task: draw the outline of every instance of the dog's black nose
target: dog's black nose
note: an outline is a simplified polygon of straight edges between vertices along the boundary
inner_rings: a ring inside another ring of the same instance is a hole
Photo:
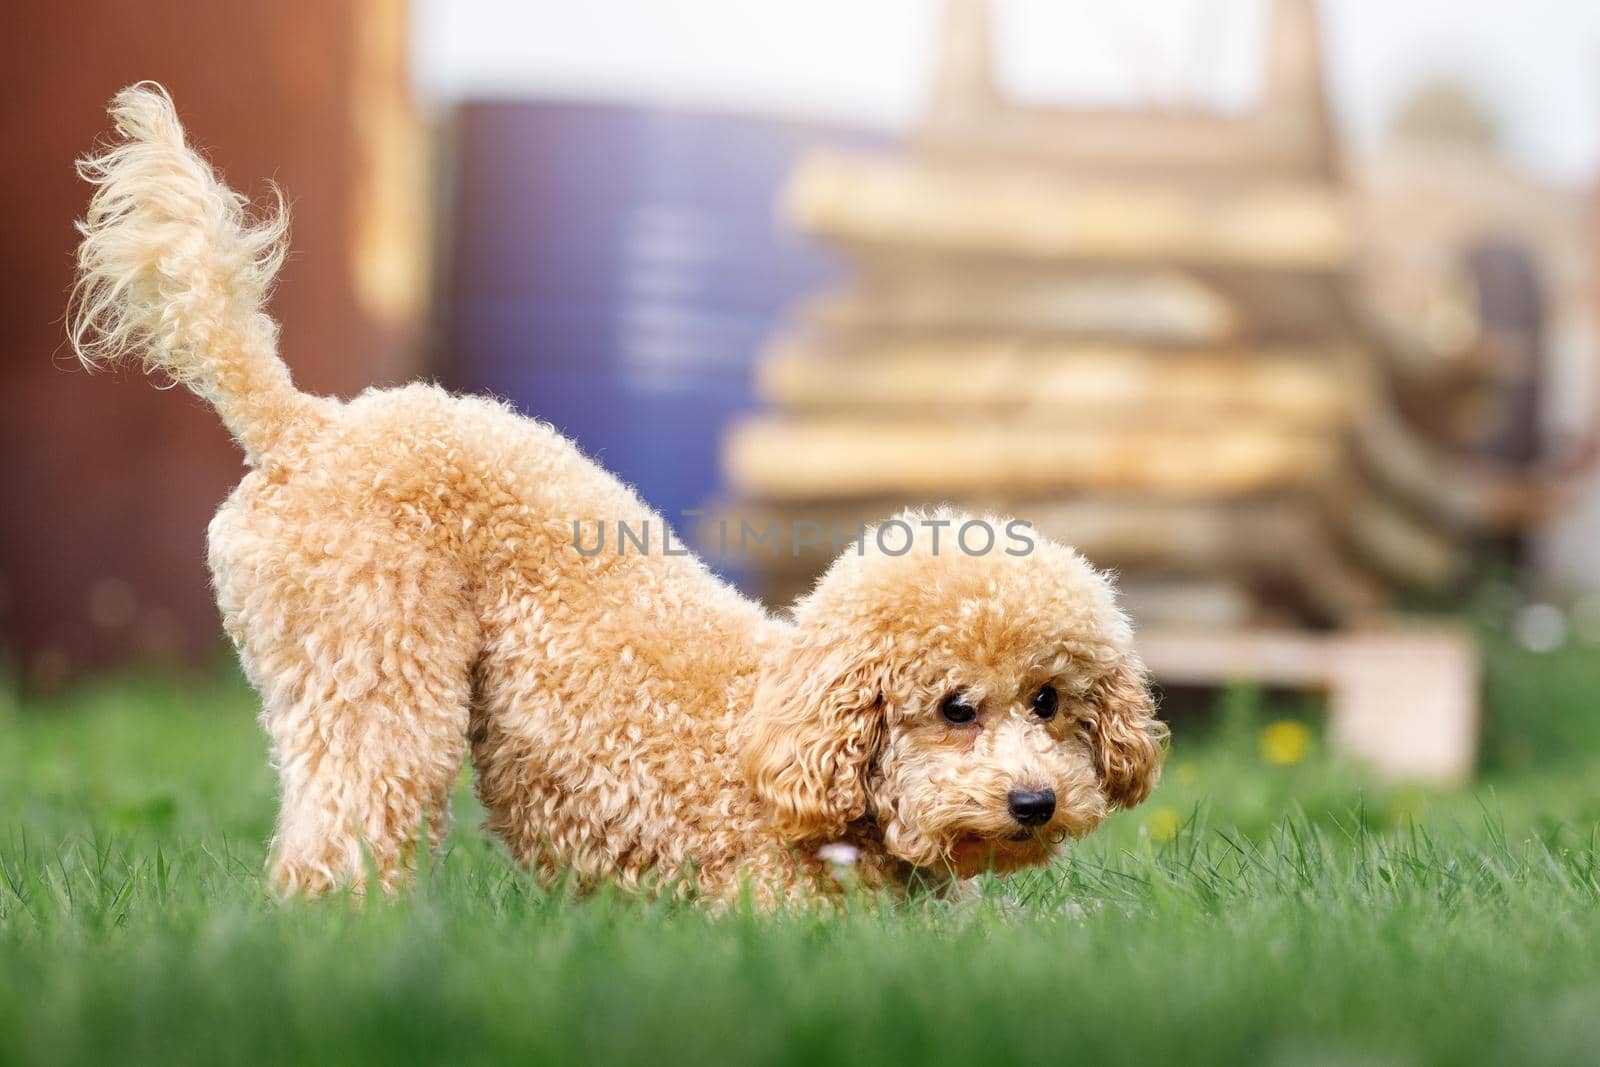
[[[1049,821],[1055,811],[1056,797],[1053,789],[1035,790],[1018,790],[1011,791],[1008,795],[1009,811],[1019,824],[1030,827],[1043,825]]]

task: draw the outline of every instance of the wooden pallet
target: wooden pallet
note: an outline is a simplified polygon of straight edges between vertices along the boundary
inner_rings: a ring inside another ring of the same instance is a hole
[[[1479,732],[1479,654],[1471,634],[1450,626],[1398,625],[1325,634],[1270,630],[1219,632],[1147,631],[1138,637],[1138,649],[1159,682],[1174,685],[1220,686],[1237,682],[1311,690],[1327,694],[1330,745],[1388,779],[1443,784],[1469,780],[1475,767]]]

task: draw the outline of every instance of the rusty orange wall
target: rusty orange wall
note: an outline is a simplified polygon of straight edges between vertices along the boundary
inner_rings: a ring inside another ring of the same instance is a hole
[[[71,222],[83,211],[87,188],[74,177],[72,160],[106,132],[105,103],[120,86],[149,77],[169,86],[192,136],[235,186],[260,194],[264,177],[276,178],[293,197],[293,250],[275,300],[284,350],[303,388],[342,395],[410,374],[409,348],[394,330],[381,328],[358,311],[348,241],[360,229],[356,201],[362,149],[354,135],[352,83],[363,4],[294,1],[206,4],[153,0],[81,3],[27,1],[10,9],[5,89],[0,95],[0,242],[6,269],[0,289],[0,657],[34,684],[50,685],[91,666],[150,656],[195,660],[215,656],[220,633],[203,563],[205,526],[213,510],[242,473],[240,455],[204,404],[184,391],[156,391],[130,371],[87,376],[69,362],[62,327],[75,237]]]

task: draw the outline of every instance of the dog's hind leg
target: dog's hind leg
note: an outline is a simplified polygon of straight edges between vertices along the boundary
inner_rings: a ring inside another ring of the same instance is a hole
[[[267,725],[281,781],[281,804],[270,877],[277,891],[315,896],[342,886],[362,891],[371,876],[384,891],[393,891],[409,879],[425,824],[430,847],[438,844],[447,828],[449,794],[463,763],[466,749],[466,695],[447,686],[418,685],[398,675],[352,699],[326,694],[316,702],[269,712]]]
[[[449,795],[466,758],[472,663],[477,654],[478,630],[464,586],[448,562],[427,554],[363,552],[345,531],[344,550],[336,557],[308,558],[309,537],[287,550],[267,524],[250,521],[243,509],[229,504],[212,525],[212,564],[224,616],[248,673],[263,697],[262,717],[280,780],[280,811],[271,864],[271,882],[280,892],[316,895],[341,887],[364,890],[370,873],[384,890],[394,890],[409,879],[424,822],[432,845],[441,840],[447,826]],[[355,539],[366,544],[377,537],[355,531]],[[330,541],[336,544],[340,534],[322,527]]]

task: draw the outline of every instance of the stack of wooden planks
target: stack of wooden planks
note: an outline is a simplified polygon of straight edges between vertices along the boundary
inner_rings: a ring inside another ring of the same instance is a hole
[[[782,528],[819,521],[857,527],[907,506],[941,501],[1021,517],[1121,571],[1145,621],[1204,618],[1235,625],[1287,618],[1340,623],[1381,609],[1385,583],[1355,564],[1330,515],[1330,486],[1361,483],[1343,476],[1360,375],[1351,372],[1359,342],[1341,322],[1337,282],[1350,268],[1355,242],[1340,188],[1328,178],[1327,151],[1306,152],[1297,169],[1282,159],[1227,170],[1213,153],[1159,164],[1148,155],[1172,140],[1170,119],[1126,118],[1122,140],[1153,143],[1117,168],[1022,150],[1024,122],[985,122],[965,105],[990,98],[980,56],[988,21],[981,2],[952,4],[939,101],[913,151],[899,156],[823,151],[801,161],[788,183],[782,207],[791,224],[846,251],[856,266],[852,282],[805,301],[759,360],[756,385],[766,411],[735,425],[724,439],[725,520]],[[827,541],[751,561],[765,595],[784,600],[805,587],[829,555]],[[1319,90],[1302,70],[1285,70],[1264,104],[1280,137],[1285,114],[1317,114]],[[1369,518],[1357,525],[1380,547],[1424,539],[1362,494],[1347,492],[1346,503]],[[1240,125],[1243,141],[1273,141],[1259,116]],[[1309,24],[1290,16],[1285,42],[1299,42]],[[1436,581],[1454,565],[1435,561],[1425,577]],[[1060,115],[1036,127],[1067,136]]]
[[[1406,418],[1392,387],[1407,346],[1377,329],[1350,296],[1357,267],[1355,226],[1335,170],[1312,0],[1277,0],[1271,5],[1266,86],[1258,107],[1243,117],[1031,110],[1000,103],[988,65],[986,0],[951,0],[933,110],[910,151],[896,157],[826,152],[803,160],[789,182],[782,209],[792,225],[843,250],[856,267],[850,284],[804,301],[758,361],[757,388],[766,408],[726,433],[722,458],[730,496],[716,507],[717,528],[858,530],[905,507],[950,502],[976,513],[1016,516],[1120,573],[1130,607],[1148,634],[1151,665],[1177,682],[1247,680],[1327,689],[1341,745],[1400,775],[1457,779],[1469,773],[1476,727],[1474,644],[1456,631],[1395,629],[1392,606],[1407,590],[1446,593],[1464,580],[1478,539],[1535,515],[1548,494],[1525,478],[1472,466]],[[741,564],[774,603],[804,591],[830,558],[834,537],[777,537]],[[1426,649],[1427,671],[1403,700],[1427,711],[1427,723],[1389,704],[1384,678],[1397,664],[1380,649]],[[1416,743],[1424,733],[1450,739],[1444,747]]]

